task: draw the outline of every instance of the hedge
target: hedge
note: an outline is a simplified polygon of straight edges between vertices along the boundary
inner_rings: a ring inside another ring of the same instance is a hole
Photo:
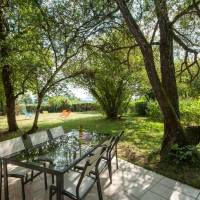
[[[147,109],[147,101],[143,100],[139,100],[135,102],[135,111],[137,115],[142,116],[146,116],[147,112],[146,113]]]
[[[180,113],[181,119],[186,125],[193,124],[200,124],[200,100],[196,99],[188,99],[186,100],[181,100],[179,105],[180,107]],[[152,117],[150,118],[162,120],[163,118],[163,116],[161,112],[157,102],[155,101],[149,101],[147,104],[147,111],[146,109],[147,116]]]
[[[41,112],[46,111],[50,112],[48,113],[62,112],[64,110],[71,110],[73,112],[80,112],[89,111],[93,111],[97,109],[97,107],[95,103],[83,103],[79,104],[75,104],[69,105],[70,104],[60,106],[44,105],[42,105],[40,110]],[[27,112],[35,112],[36,105],[34,104],[28,104],[27,106],[26,104],[26,108]]]

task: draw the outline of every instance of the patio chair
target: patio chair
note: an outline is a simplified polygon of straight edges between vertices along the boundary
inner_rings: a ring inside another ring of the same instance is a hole
[[[63,136],[65,134],[64,130],[62,126],[57,126],[59,127],[50,128],[49,130],[51,139],[53,139]]]
[[[49,139],[47,131],[40,131],[29,135],[29,139],[31,144],[30,145],[31,147],[30,148],[36,147],[40,147],[45,143],[49,141]],[[45,189],[47,189],[47,175],[48,174],[44,173]],[[41,163],[45,166],[46,164],[50,164],[49,163],[41,160]],[[54,179],[52,176],[52,181],[54,181]],[[41,173],[40,171],[39,173]]]
[[[21,137],[17,137],[12,139],[0,142],[0,182],[0,198],[1,200],[2,182],[2,177],[4,176],[2,168],[2,160],[1,158],[17,153],[18,153],[21,151],[25,150],[25,147]],[[8,177],[12,177],[20,179],[21,183],[22,191],[22,199],[25,200],[25,184],[33,180],[34,176],[33,175],[32,170],[17,166],[10,164],[8,164]]]
[[[115,156],[116,158],[116,166],[118,170],[118,159],[117,146],[124,132],[123,130],[118,136],[115,136],[108,140],[103,143],[102,146],[106,146],[107,148],[103,156],[102,157],[101,161],[99,165],[99,170],[100,174],[108,165],[109,176],[110,180],[110,183],[112,183],[112,160]],[[75,166],[75,169],[82,170],[85,162],[83,159],[82,161]]]
[[[106,149],[106,150],[103,155],[100,163],[98,169],[99,169],[99,173],[103,172],[106,167],[107,165],[108,167],[110,182],[112,182],[112,180],[111,161],[109,159],[105,159],[103,158],[108,158],[110,153],[110,150],[114,141],[115,141],[115,137],[112,137],[108,140],[107,140],[100,145],[107,148]],[[87,159],[88,158],[84,159],[75,166],[75,170],[83,170],[85,163]],[[95,155],[96,150],[94,150],[89,156],[93,155],[94,153]]]
[[[65,195],[71,199],[74,200],[82,200],[89,192],[92,188],[96,181],[97,184],[99,200],[103,200],[101,189],[99,174],[98,167],[103,154],[105,150],[105,147],[99,147],[95,154],[88,158],[88,159],[85,164],[84,168],[81,173],[73,171],[69,171],[71,172],[65,174],[64,177],[64,190],[62,191],[63,195]],[[56,193],[56,186],[51,184],[50,189],[49,196],[49,200],[52,200],[52,196]]]

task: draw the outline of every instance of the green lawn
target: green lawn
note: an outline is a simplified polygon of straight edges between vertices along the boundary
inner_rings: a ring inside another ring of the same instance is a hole
[[[113,134],[114,135],[120,133],[123,129],[125,132],[123,140],[120,143],[119,148],[120,156],[125,159],[131,162],[144,167],[151,170],[155,171],[167,176],[181,181],[196,187],[200,188],[200,168],[188,165],[187,163],[183,165],[178,165],[170,161],[160,162],[159,155],[158,153],[162,139],[163,131],[163,124],[144,117],[140,117],[134,116],[129,115],[121,119],[116,121],[106,120],[101,114],[93,112],[84,112],[80,113],[72,113],[69,117],[65,118],[60,117],[59,113],[47,114],[41,114],[39,120],[39,125],[40,129],[44,129],[61,125],[63,126],[65,130],[78,129],[82,125],[84,129],[94,131]],[[17,118],[20,129],[27,130],[31,125],[33,119],[25,119],[24,116],[18,116]],[[0,120],[0,131],[6,130],[6,119],[2,117]],[[17,134],[22,134],[20,132],[5,136],[5,133],[1,133],[0,141],[14,136]]]

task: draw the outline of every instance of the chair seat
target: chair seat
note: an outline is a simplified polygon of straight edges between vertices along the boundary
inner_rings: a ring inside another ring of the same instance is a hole
[[[70,172],[65,174],[64,177],[64,192],[66,193],[70,193],[75,196],[77,196],[76,193],[76,187],[80,178],[81,175],[82,174],[77,172],[71,171]],[[79,198],[83,198],[88,192],[94,184],[95,183],[95,179],[91,177],[87,176],[85,176],[80,186],[79,194]]]
[[[100,173],[105,169],[107,164],[107,160],[102,158],[100,162],[98,167],[99,173]],[[87,160],[88,160],[88,158],[84,158],[86,159],[81,160],[76,166],[75,168],[79,169],[83,169]]]
[[[8,175],[15,176],[15,175],[18,176],[24,177],[31,176],[31,172],[32,170],[22,167],[17,166],[15,165],[9,164],[7,165],[8,171]],[[2,172],[3,174],[3,171]]]

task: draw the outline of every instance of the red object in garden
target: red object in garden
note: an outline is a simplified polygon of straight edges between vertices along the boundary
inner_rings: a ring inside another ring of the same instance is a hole
[[[71,111],[69,110],[63,110],[61,114],[59,115],[62,117],[68,117],[70,115]]]

